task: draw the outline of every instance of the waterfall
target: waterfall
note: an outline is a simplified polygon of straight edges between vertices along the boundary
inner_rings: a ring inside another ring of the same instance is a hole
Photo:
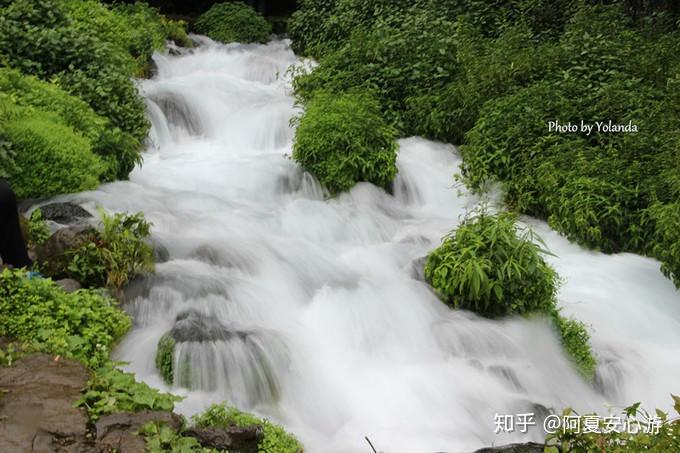
[[[644,407],[670,409],[670,391],[680,391],[680,302],[674,286],[659,273],[659,262],[632,254],[605,255],[575,246],[536,219],[522,219],[540,233],[555,256],[547,258],[564,279],[558,301],[564,315],[575,317],[588,325],[599,364],[595,383],[585,382],[570,364],[547,320],[516,318],[495,321],[445,307],[422,280],[422,260],[480,199],[453,183],[461,161],[455,147],[412,137],[399,141],[398,174],[393,195],[364,182],[334,199],[325,199],[320,185],[289,158],[294,132],[289,120],[300,112],[292,97],[289,67],[301,63],[284,39],[264,45],[220,45],[203,38],[199,47],[173,55],[156,55],[157,76],[139,83],[153,124],[144,164],[134,170],[129,181],[103,185],[99,190],[78,195],[78,201],[112,210],[142,211],[153,224],[153,239],[160,259],[156,274],[134,283],[127,291],[128,309],[135,317],[134,327],[115,351],[116,358],[130,363],[128,368],[148,384],[186,397],[177,409],[188,416],[224,400],[280,423],[300,438],[309,452],[367,452],[366,435],[381,452],[457,452],[517,441],[542,440],[541,430],[494,435],[494,414],[540,413],[565,408],[606,413],[608,404],[622,406],[641,400]],[[164,384],[154,364],[158,340],[169,331],[176,335],[174,384]]]

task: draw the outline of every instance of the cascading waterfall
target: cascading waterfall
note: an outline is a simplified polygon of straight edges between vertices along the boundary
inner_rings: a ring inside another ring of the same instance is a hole
[[[138,281],[126,292],[136,324],[115,353],[146,383],[187,397],[177,409],[191,415],[216,402],[227,401],[283,424],[304,442],[308,452],[369,452],[364,435],[384,452],[470,451],[482,446],[542,438],[541,431],[494,435],[494,414],[543,413],[569,406],[581,411],[607,412],[607,404],[623,406],[641,400],[646,408],[670,408],[670,391],[680,392],[680,299],[672,284],[660,274],[657,261],[630,254],[606,255],[581,249],[549,229],[545,223],[527,218],[556,256],[548,258],[564,279],[558,302],[564,313],[588,324],[599,363],[595,383],[587,383],[572,369],[546,319],[486,320],[468,312],[448,310],[422,280],[422,259],[479,199],[453,184],[460,160],[454,147],[417,138],[401,139],[394,195],[365,183],[334,199],[326,200],[318,183],[288,158],[294,133],[289,121],[298,113],[291,94],[288,67],[300,63],[284,40],[262,45],[220,45],[201,37],[199,47],[174,56],[156,55],[157,77],[140,83],[153,126],[144,165],[133,172],[129,182],[117,182],[75,197],[79,202],[112,210],[143,211],[154,225],[153,236],[159,261],[156,275]],[[164,384],[154,364],[158,339],[169,331],[176,336],[174,386]]]

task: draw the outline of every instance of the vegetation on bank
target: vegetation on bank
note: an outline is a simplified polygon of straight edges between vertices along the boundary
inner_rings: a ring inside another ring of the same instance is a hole
[[[454,308],[468,309],[486,317],[495,318],[511,315],[547,315],[561,338],[563,347],[580,372],[589,379],[594,376],[596,362],[589,344],[590,337],[585,326],[578,321],[561,317],[556,307],[556,298],[559,282],[558,273],[542,258],[547,251],[541,248],[541,239],[529,229],[520,230],[516,224],[516,216],[509,213],[491,214],[484,209],[477,213],[467,216],[459,226],[443,239],[442,244],[429,254],[425,266],[425,277],[446,304]]]
[[[624,409],[620,415],[613,416],[615,420],[620,420],[627,424],[613,428],[611,423],[605,418],[599,417],[595,414],[581,415],[575,413],[570,409],[566,409],[561,416],[570,418],[575,421],[553,434],[547,435],[545,453],[569,452],[590,453],[610,452],[615,453],[664,453],[676,451],[680,451],[680,419],[657,409],[653,415],[640,408],[640,402]],[[672,395],[675,412],[680,416],[680,397]],[[590,422],[590,429],[584,429]]]
[[[138,93],[133,78],[147,74],[152,52],[163,47],[168,38],[183,44],[189,43],[183,23],[169,20],[145,4],[106,6],[95,0],[47,0],[39,2],[28,0],[5,1],[0,1],[0,109],[0,174],[8,179],[19,198],[41,197],[92,189],[99,183],[125,178],[141,159],[140,152],[150,126],[145,115],[145,105]]]
[[[227,43],[235,42],[244,43],[264,43],[268,41],[272,31],[272,26],[266,19],[251,7],[242,2],[226,2],[215,4],[197,19],[194,26],[197,31],[216,41]]]
[[[680,183],[680,20],[677,8],[656,3],[616,0],[605,6],[594,0],[527,1],[517,0],[504,2],[431,0],[408,1],[302,0],[300,8],[291,18],[289,30],[295,50],[318,60],[319,66],[296,76],[294,86],[301,103],[312,102],[317,92],[339,94],[355,89],[370,90],[378,101],[384,119],[402,136],[419,135],[461,145],[466,183],[475,190],[484,190],[490,180],[504,183],[506,202],[511,209],[548,220],[552,227],[581,244],[608,253],[628,251],[657,257],[663,264],[662,271],[680,287],[680,254],[678,230]],[[610,120],[615,124],[635,124],[639,132],[558,132],[549,130],[549,121],[607,125]]]
[[[301,453],[303,450],[302,446],[293,435],[289,434],[280,426],[272,423],[265,419],[261,419],[250,414],[241,411],[233,407],[222,404],[214,404],[207,409],[204,413],[192,418],[192,422],[195,426],[204,428],[215,427],[220,427],[225,428],[230,426],[245,427],[259,425],[263,427],[264,437],[258,446],[258,453]]]

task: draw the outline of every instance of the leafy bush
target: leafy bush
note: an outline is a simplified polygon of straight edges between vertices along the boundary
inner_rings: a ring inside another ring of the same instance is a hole
[[[515,216],[509,213],[490,215],[484,207],[480,212],[467,216],[458,228],[445,237],[441,246],[429,254],[425,267],[425,277],[444,301],[451,307],[471,310],[483,316],[493,318],[510,315],[547,315],[551,320],[569,357],[581,374],[588,378],[594,377],[596,362],[589,344],[590,338],[585,326],[578,321],[561,317],[556,308],[556,294],[559,280],[556,272],[544,260],[542,255],[546,253],[537,243],[543,243],[530,229],[518,230]]]
[[[242,412],[235,408],[222,404],[214,404],[207,409],[204,413],[193,417],[192,422],[199,427],[221,427],[225,428],[231,426],[245,427],[257,425],[263,426],[264,434],[264,438],[260,443],[258,447],[258,453],[301,453],[303,450],[302,446],[295,437],[288,433],[281,427],[272,423],[265,419],[260,419],[248,413]]]
[[[51,233],[47,223],[43,220],[42,211],[38,208],[33,211],[30,216],[27,223],[27,234],[28,236],[27,241],[32,244],[43,244],[49,237]]]
[[[13,168],[8,178],[18,198],[34,198],[93,189],[98,185],[99,177],[104,170],[104,166],[99,158],[91,152],[90,143],[70,127],[60,122],[59,116],[39,111],[20,109],[15,112],[2,127],[3,140],[12,144],[13,158]]]
[[[640,408],[640,402],[624,409],[620,415],[616,416],[615,420],[621,420],[629,425],[623,427],[619,426],[612,429],[605,417],[599,417],[595,414],[583,415],[576,414],[572,409],[564,409],[563,417],[573,417],[574,421],[578,422],[560,429],[546,437],[546,453],[570,452],[597,453],[601,452],[622,453],[637,453],[641,452],[660,453],[675,451],[680,451],[680,423],[677,418],[673,419],[666,413],[658,409],[653,415]],[[591,430],[583,429],[589,416],[595,416],[598,426]],[[675,404],[674,409],[680,415],[680,397],[672,395]]]
[[[95,421],[104,415],[121,412],[133,412],[145,410],[173,411],[174,403],[182,400],[182,398],[171,394],[160,392],[141,382],[136,382],[134,373],[127,373],[115,368],[115,364],[108,362],[96,371],[93,377],[88,383],[87,387],[81,399],[77,401],[76,405],[87,409],[90,420]]]
[[[324,187],[333,195],[351,189],[356,182],[366,181],[382,187],[388,187],[396,175],[396,151],[397,147],[394,130],[386,124],[380,115],[377,102],[366,92],[352,92],[341,94],[318,93],[308,105],[305,111],[299,119],[293,147],[292,157],[306,169],[316,176]]]
[[[157,346],[157,351],[155,361],[156,366],[165,382],[171,385],[174,381],[174,350],[176,343],[175,339],[168,333],[165,333],[160,339]]]
[[[116,290],[120,289],[134,277],[154,270],[153,248],[146,241],[150,234],[151,224],[144,219],[143,213],[130,214],[116,213],[112,217],[102,212],[102,218],[103,228],[77,248],[67,253],[68,259],[64,271],[69,276],[90,287],[106,286]]]
[[[70,127],[80,134],[92,144],[92,151],[96,154],[107,164],[105,172],[100,177],[100,181],[111,181],[119,177],[125,177],[139,160],[139,143],[128,134],[124,133],[119,129],[110,127],[109,121],[95,113],[85,101],[67,93],[55,84],[41,81],[35,77],[23,75],[18,71],[0,67],[0,91],[9,94],[17,105],[31,107],[58,115],[61,122]]]
[[[455,308],[469,309],[488,317],[497,317],[511,314],[548,313],[553,310],[558,283],[557,273],[545,262],[542,256],[546,252],[533,242],[539,238],[530,230],[518,231],[513,215],[506,213],[491,215],[484,211],[464,218],[460,226],[445,237],[441,245],[428,256],[425,268],[425,277],[447,304]]]
[[[555,311],[552,317],[553,323],[560,337],[562,346],[571,360],[582,375],[588,378],[594,377],[597,363],[590,345],[590,336],[585,325],[578,320],[565,318],[561,316]]]
[[[668,204],[657,203],[651,205],[645,214],[645,220],[642,225],[653,229],[652,238],[649,252],[660,259],[662,263],[661,269],[665,276],[673,280],[678,288],[680,285],[680,203]]]
[[[6,269],[0,273],[0,311],[4,314],[0,319],[0,336],[11,338],[31,345],[33,349],[76,359],[81,361],[92,367],[100,366],[107,358],[111,346],[130,328],[130,318],[117,307],[114,300],[95,291],[81,290],[71,294],[66,293],[52,281],[47,279],[27,279],[24,271],[11,271]]]
[[[216,453],[218,450],[203,448],[201,445],[194,437],[185,437],[173,430],[165,424],[156,422],[150,422],[141,427],[139,432],[145,439],[147,453]]]
[[[225,43],[235,42],[244,43],[263,43],[267,42],[272,31],[271,26],[264,18],[251,7],[241,2],[216,3],[206,12],[199,17],[194,24],[197,31],[210,37],[211,39]]]

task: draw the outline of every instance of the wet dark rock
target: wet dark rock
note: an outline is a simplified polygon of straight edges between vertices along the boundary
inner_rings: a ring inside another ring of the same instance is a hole
[[[149,410],[134,413],[130,412],[113,414],[102,417],[96,424],[97,448],[101,451],[115,451],[119,453],[135,453],[145,451],[145,442],[143,438],[137,434],[140,428],[148,422],[157,422],[165,424],[171,429],[176,431],[180,429],[182,425],[182,418],[175,413],[160,411],[150,411]]]
[[[54,282],[58,285],[67,293],[72,293],[81,289],[82,287],[80,283],[75,280],[71,279],[61,279]]]
[[[90,226],[81,225],[63,228],[57,231],[43,244],[35,248],[35,256],[38,262],[44,263],[43,272],[49,276],[59,276],[59,268],[63,263],[67,251],[74,249],[90,239],[96,231]]]
[[[188,310],[177,315],[175,324],[170,332],[173,339],[178,342],[226,341],[237,337],[243,340],[248,336],[247,332],[231,330],[215,319],[204,315],[197,311],[193,310]]]
[[[90,218],[93,216],[89,212],[77,204],[69,202],[62,203],[51,203],[40,207],[43,219],[53,221],[57,223],[68,225],[76,224],[84,219]]]
[[[190,428],[183,433],[184,436],[194,437],[203,447],[221,450],[226,450],[232,453],[257,453],[259,442],[263,439],[264,435],[262,426],[256,425],[247,427],[238,427],[234,426],[226,428]]]
[[[426,282],[425,275],[425,265],[427,261],[427,256],[423,256],[412,261],[412,270],[411,274],[414,279],[424,282]]]
[[[546,445],[532,442],[520,444],[519,443],[496,447],[491,447],[480,449],[473,453],[543,453]]]
[[[520,382],[514,370],[513,371],[510,367],[498,365],[491,365],[488,369],[490,373],[500,378],[508,383],[515,391],[524,392],[526,391]]]
[[[85,452],[94,451],[86,437],[88,420],[84,410],[73,407],[91,374],[81,363],[65,359],[57,360],[48,355],[35,355],[18,359],[11,368],[0,368],[0,448],[1,452],[11,452],[37,451],[46,452]]]

